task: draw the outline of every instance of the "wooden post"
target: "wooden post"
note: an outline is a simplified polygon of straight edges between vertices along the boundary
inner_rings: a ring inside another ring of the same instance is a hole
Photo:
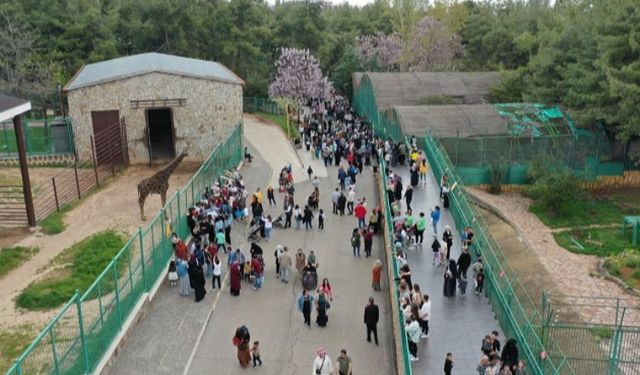
[[[60,211],[58,195],[57,194],[57,190],[55,181],[55,177],[52,177],[52,182],[54,194],[55,202],[57,211]]]
[[[74,164],[74,168],[75,178],[77,190],[78,195],[78,199],[81,199],[81,194],[79,182],[78,176],[77,165],[77,160]]]
[[[94,170],[95,178],[96,182],[96,186],[99,186],[99,179],[97,169],[97,162],[96,158],[95,151],[94,139],[92,135],[90,135],[90,141],[92,153],[92,157]]]
[[[15,116],[13,120],[20,165],[23,189],[24,199],[26,208],[27,218],[29,226],[34,227],[37,225],[36,220],[33,199],[30,183],[26,153],[25,143],[22,125],[21,122],[21,116]]]

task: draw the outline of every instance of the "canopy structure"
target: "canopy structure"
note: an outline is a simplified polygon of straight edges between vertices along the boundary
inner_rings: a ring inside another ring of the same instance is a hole
[[[0,93],[0,122],[11,120],[17,116],[22,114],[31,110],[31,105],[30,101],[13,97],[2,95]]]
[[[403,135],[413,135],[417,137],[422,137],[428,132],[435,138],[450,138],[461,137],[465,138],[485,136],[504,135],[510,134],[508,121],[497,112],[493,105],[479,104],[477,105],[441,105],[419,106],[395,106],[385,111],[383,123],[388,124],[397,123]]]

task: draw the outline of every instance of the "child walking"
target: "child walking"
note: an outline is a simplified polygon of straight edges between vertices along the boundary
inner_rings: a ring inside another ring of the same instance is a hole
[[[323,209],[321,209],[319,210],[318,219],[318,228],[322,230],[323,228],[324,230],[324,221],[325,217]]]
[[[252,267],[250,262],[248,260],[244,265],[243,272],[246,283],[251,281],[251,275]]]
[[[253,367],[256,367],[257,365],[261,366],[262,365],[262,361],[260,357],[259,341],[254,341],[251,351],[253,358]]]

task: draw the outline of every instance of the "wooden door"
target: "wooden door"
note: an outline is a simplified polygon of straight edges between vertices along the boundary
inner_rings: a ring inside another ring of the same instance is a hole
[[[96,158],[99,165],[112,164],[124,164],[124,147],[118,110],[109,110],[105,111],[92,111],[91,113],[93,128]]]

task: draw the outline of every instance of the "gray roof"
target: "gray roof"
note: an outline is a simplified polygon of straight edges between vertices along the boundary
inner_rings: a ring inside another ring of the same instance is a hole
[[[503,135],[510,134],[507,120],[498,114],[493,105],[477,104],[479,105],[440,105],[418,106],[395,106],[385,111],[385,117],[395,120],[401,127],[404,134],[422,137],[429,131],[434,138],[463,137],[461,138]]]
[[[146,53],[123,57],[86,65],[82,67],[65,87],[66,92],[80,88],[123,79],[153,72],[158,72],[219,81],[241,85],[245,82],[223,65],[216,62],[157,53]]]
[[[12,118],[28,111],[31,109],[31,105],[30,101],[24,99],[12,97],[0,94],[0,122],[12,119]]]
[[[497,72],[425,72],[403,73],[365,73],[361,79],[361,83],[366,79],[370,80],[375,96],[376,104],[380,112],[395,105],[423,105],[428,104],[429,98],[447,97],[456,104],[485,104],[492,88],[498,82],[500,77]]]

